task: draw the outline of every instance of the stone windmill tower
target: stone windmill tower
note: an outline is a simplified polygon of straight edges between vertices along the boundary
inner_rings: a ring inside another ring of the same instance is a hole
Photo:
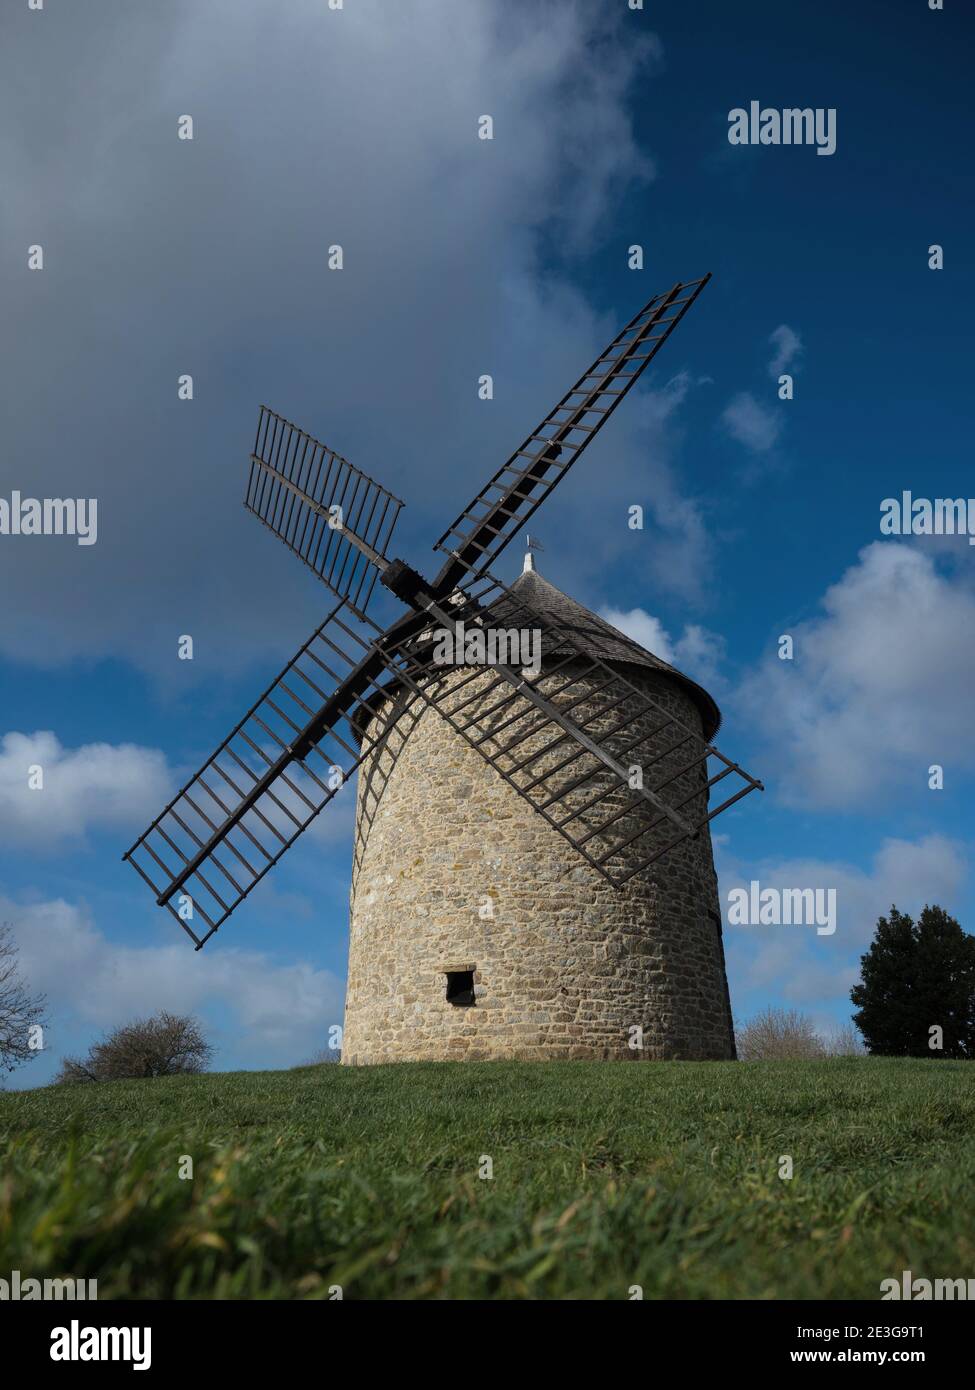
[[[349,986],[343,1061],[357,1064],[409,1058],[522,1057],[726,1058],[734,1054],[709,827],[714,816],[762,785],[712,745],[719,713],[707,692],[554,588],[529,565],[510,589],[489,568],[588,446],[707,284],[707,276],[651,298],[437,541],[444,565],[432,581],[386,553],[401,502],[348,462],[279,415],[261,407],[244,504],[330,588],[339,601],[246,715],[124,856],[200,950],[356,772],[358,789]],[[383,628],[367,612],[377,579],[407,610]]]
[[[650,868],[641,869],[642,845],[638,840],[621,850],[621,868],[637,870],[615,889],[429,706],[405,717],[360,767],[348,982],[342,1060],[351,1064],[450,1058],[520,1058],[727,1059],[735,1056],[717,887],[708,825]],[[537,572],[530,552],[511,592],[550,629],[570,630],[585,655],[599,657],[680,722],[710,742],[721,720],[716,704],[704,689],[562,593]],[[626,726],[629,743],[642,731],[651,735],[632,756],[652,765],[667,745],[640,708]],[[690,792],[706,800],[699,766],[685,775]],[[588,781],[572,793],[572,807],[583,805],[591,793]]]

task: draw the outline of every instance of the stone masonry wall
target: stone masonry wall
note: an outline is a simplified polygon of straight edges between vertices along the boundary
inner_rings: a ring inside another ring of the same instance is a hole
[[[430,1059],[519,1058],[720,1059],[734,1056],[721,940],[718,894],[707,827],[617,889],[606,881],[440,717],[420,702],[360,768],[348,979],[342,1061],[351,1064]],[[679,686],[664,676],[629,669],[626,677],[688,726],[701,730],[699,712]],[[446,971],[474,970],[475,1006],[459,1007],[446,1001]],[[643,1049],[628,1047],[633,1026],[643,1027]],[[699,769],[684,779],[692,791],[702,783]]]

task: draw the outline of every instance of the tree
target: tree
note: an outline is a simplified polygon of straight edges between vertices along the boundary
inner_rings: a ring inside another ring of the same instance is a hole
[[[41,1039],[46,1001],[42,995],[32,995],[20,974],[17,945],[10,925],[4,922],[0,927],[0,1072],[12,1072],[14,1068],[36,1056],[42,1049]]]
[[[826,1056],[826,1047],[816,1032],[811,1020],[796,1011],[788,1011],[770,1007],[735,1032],[738,1056],[743,1061],[774,1060],[806,1060],[820,1058]]]
[[[975,940],[942,907],[925,905],[917,922],[892,906],[889,915],[878,920],[875,937],[867,953],[861,957],[861,980],[850,993],[859,1011],[853,1017],[872,1054],[892,1056],[941,1056],[955,1058],[975,1058]],[[930,1047],[934,1027],[941,1028],[941,1048]]]
[[[177,1016],[164,1011],[152,1018],[135,1021],[117,1028],[102,1040],[92,1045],[85,1059],[65,1057],[54,1084],[93,1082],[124,1079],[140,1079],[181,1074],[197,1074],[204,1071],[212,1052],[197,1022],[191,1017]]]

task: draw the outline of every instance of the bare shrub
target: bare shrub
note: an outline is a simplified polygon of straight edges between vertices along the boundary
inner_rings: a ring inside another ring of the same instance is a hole
[[[317,1065],[334,1064],[338,1064],[341,1059],[341,1054],[340,1049],[334,1049],[327,1047],[317,1052],[305,1062],[299,1065],[303,1067]]]
[[[44,1023],[45,998],[41,995],[32,995],[20,974],[17,945],[10,924],[3,922],[0,926],[0,1073],[11,1072],[14,1068],[38,1055],[39,1049],[34,1040],[36,1032]]]
[[[867,1056],[867,1050],[863,1040],[855,1026],[850,1022],[837,1029],[824,1040],[828,1056]]]
[[[182,1074],[197,1074],[204,1071],[212,1051],[195,1019],[163,1012],[153,1017],[135,1021],[115,1029],[101,1041],[92,1045],[87,1057],[82,1059],[68,1057],[63,1060],[54,1084],[73,1084],[124,1079],[141,1079]]]
[[[743,1061],[770,1060],[807,1060],[821,1058],[827,1055],[826,1046],[808,1017],[796,1011],[769,1007],[735,1031],[739,1059]]]

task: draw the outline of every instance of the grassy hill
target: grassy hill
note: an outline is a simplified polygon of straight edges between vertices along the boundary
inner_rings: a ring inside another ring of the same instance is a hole
[[[907,1268],[927,1277],[967,1277],[975,1272],[975,1072],[969,1064],[930,1060],[837,1059],[773,1064],[424,1063],[356,1070],[332,1066],[0,1094],[0,1275],[97,1277],[100,1297],[328,1297],[329,1285],[341,1284],[346,1298],[441,1297],[625,1299],[635,1283],[647,1298],[878,1298],[880,1281]],[[183,1154],[194,1160],[192,1181],[177,1175]],[[781,1155],[793,1159],[793,1179],[778,1177]],[[493,1178],[478,1177],[483,1154],[493,1161]]]

